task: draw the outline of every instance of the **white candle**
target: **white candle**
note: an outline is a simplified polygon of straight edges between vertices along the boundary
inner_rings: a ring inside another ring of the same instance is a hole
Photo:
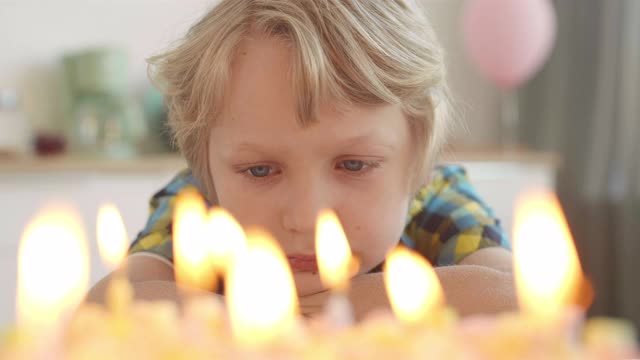
[[[226,285],[226,298],[233,335],[239,345],[252,349],[256,348],[267,349],[272,345],[282,341],[286,342],[286,338],[295,333],[296,323],[299,312],[298,298],[289,265],[284,254],[275,241],[269,234],[261,230],[249,229],[247,233],[247,249],[240,254],[230,267]]]
[[[17,313],[18,326],[21,330],[27,332],[39,341],[38,352],[42,357],[51,358],[63,357],[61,340],[64,329],[71,313],[82,300],[86,293],[88,286],[89,261],[86,239],[79,216],[68,206],[59,205],[47,209],[38,214],[26,229],[21,240],[18,256]]]
[[[418,325],[427,321],[434,322],[444,309],[445,301],[444,294],[438,278],[433,268],[423,256],[405,247],[395,247],[388,255],[385,263],[384,274],[386,289],[393,310],[397,317],[405,324]]]
[[[331,293],[326,306],[324,316],[331,326],[343,328],[351,325],[354,321],[353,311],[347,295],[351,275],[356,272],[356,267],[347,238],[336,214],[329,210],[319,212],[316,230],[316,254],[320,276],[324,286],[330,289]]]
[[[207,234],[207,213],[204,201],[200,194],[193,190],[185,190],[178,194],[176,201],[173,228],[173,250],[176,281],[181,287],[187,296],[191,295],[189,289],[210,290],[215,290],[217,277],[211,255],[210,246]]]
[[[127,279],[126,272],[126,258],[128,239],[125,227],[120,214],[116,206],[110,203],[104,205],[99,209],[97,223],[97,241],[101,256],[104,262],[114,273],[107,290],[106,301],[110,309],[121,316],[124,316],[126,309],[130,306],[133,299],[133,289]]]

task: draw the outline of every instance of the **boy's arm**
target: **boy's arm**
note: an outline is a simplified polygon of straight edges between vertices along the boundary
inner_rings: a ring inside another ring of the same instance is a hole
[[[478,314],[490,314],[513,310],[517,309],[517,301],[513,279],[511,253],[503,248],[493,247],[478,250],[464,259],[459,265],[438,267],[434,269],[440,281],[448,305],[453,307],[462,316]],[[349,295],[356,318],[360,319],[373,310],[381,308],[389,308],[389,304],[384,283],[383,273],[368,273],[356,277],[352,280]],[[322,310],[328,296],[328,292],[321,292],[301,299],[302,312],[312,316],[319,314]]]
[[[163,299],[179,301],[172,263],[173,258],[172,243],[172,224],[173,206],[178,192],[188,187],[194,187],[198,190],[198,185],[191,175],[190,170],[184,170],[178,174],[162,189],[154,194],[150,202],[150,215],[145,227],[138,235],[128,251],[130,255],[127,259],[127,264],[123,267],[126,271],[129,280],[133,286],[136,298],[148,300]],[[112,274],[103,279],[92,288],[87,297],[87,301],[103,303],[105,299],[105,292],[113,275]]]
[[[143,254],[128,257],[126,266],[122,270],[126,271],[127,277],[131,284],[134,291],[134,297],[139,300],[169,300],[177,303],[181,303],[181,299],[180,295],[183,291],[178,291],[178,287],[175,281],[173,267],[161,260],[153,256],[147,256]],[[106,299],[106,294],[109,284],[115,273],[112,273],[96,284],[89,292],[85,300],[93,303],[104,304]],[[193,289],[189,289],[189,294],[196,294],[212,296],[212,293]]]
[[[465,258],[457,266],[447,266],[435,268],[448,302],[452,306],[463,316],[483,313],[488,314],[517,310],[517,300],[512,269],[512,254],[508,250],[498,247],[491,247],[478,250]]]
[[[127,277],[132,284],[136,298],[154,298],[158,298],[153,295],[164,295],[160,298],[175,300],[177,299],[175,287],[171,287],[173,276],[173,269],[167,264],[160,260],[150,256],[139,255],[130,257],[127,260],[126,268],[123,268],[126,272]],[[104,304],[106,291],[114,274],[114,272],[97,283],[89,292],[87,296],[86,301],[95,303]],[[154,282],[155,291],[149,293],[148,285],[142,285],[149,282]]]
[[[154,300],[155,299],[163,299],[175,301],[179,300],[177,294],[175,283],[173,280],[173,270],[168,264],[153,257],[141,255],[128,258],[126,266],[118,271],[126,271],[127,278],[131,283],[134,290],[134,295],[136,299]],[[104,304],[106,300],[106,292],[115,273],[111,274],[99,281],[89,292],[85,300],[93,303]]]

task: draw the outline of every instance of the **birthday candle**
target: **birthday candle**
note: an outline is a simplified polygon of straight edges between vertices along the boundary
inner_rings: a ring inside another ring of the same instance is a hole
[[[343,229],[337,216],[333,211],[325,210],[319,213],[317,221],[316,234],[316,254],[320,276],[323,284],[331,291],[325,311],[325,317],[332,326],[339,327],[348,327],[354,322],[353,312],[347,296],[350,278],[357,270],[357,262],[353,258],[349,244]]]
[[[34,345],[39,356],[47,358],[63,358],[62,335],[71,313],[84,297],[88,286],[88,253],[85,234],[82,228],[79,216],[69,207],[61,205],[45,209],[27,226],[21,241],[18,257],[17,318],[20,329],[37,339]]]

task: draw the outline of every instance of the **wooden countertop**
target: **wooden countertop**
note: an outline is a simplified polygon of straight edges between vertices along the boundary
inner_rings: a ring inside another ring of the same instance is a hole
[[[557,153],[528,150],[526,149],[509,149],[487,148],[466,148],[464,149],[448,150],[444,151],[441,157],[441,161],[446,162],[517,162],[527,164],[531,164],[535,163],[555,167],[561,166],[561,158]]]
[[[176,154],[160,154],[156,155],[146,155],[138,157],[121,159],[113,158],[87,157],[73,155],[69,155],[38,157],[30,157],[6,159],[0,158],[0,174],[4,173],[19,172],[41,172],[76,171],[117,172],[115,173],[127,172],[172,171],[176,171],[187,166],[186,161],[180,156]]]
[[[123,159],[87,157],[72,155],[44,157],[0,158],[0,174],[31,172],[83,171],[105,172],[130,172],[134,173],[154,171],[176,171],[186,167],[186,161],[180,156],[176,154],[157,154]],[[446,151],[441,158],[441,162],[451,163],[486,162],[497,163],[504,162],[542,165],[556,167],[560,165],[559,157],[555,154],[551,153],[526,150],[472,149]]]

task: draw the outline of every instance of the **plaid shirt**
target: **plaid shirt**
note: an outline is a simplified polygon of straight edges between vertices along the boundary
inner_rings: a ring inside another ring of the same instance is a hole
[[[499,246],[510,250],[510,243],[492,211],[481,199],[470,183],[463,167],[450,165],[435,168],[431,183],[421,188],[411,203],[406,226],[399,242],[404,244],[422,254],[435,266],[457,265],[463,258],[481,248]],[[130,248],[129,253],[145,252],[157,255],[171,262],[173,261],[172,235],[172,220],[174,203],[178,192],[188,187],[200,188],[188,169],[179,173],[168,185],[153,196],[150,202],[150,216],[144,229],[140,232]]]

